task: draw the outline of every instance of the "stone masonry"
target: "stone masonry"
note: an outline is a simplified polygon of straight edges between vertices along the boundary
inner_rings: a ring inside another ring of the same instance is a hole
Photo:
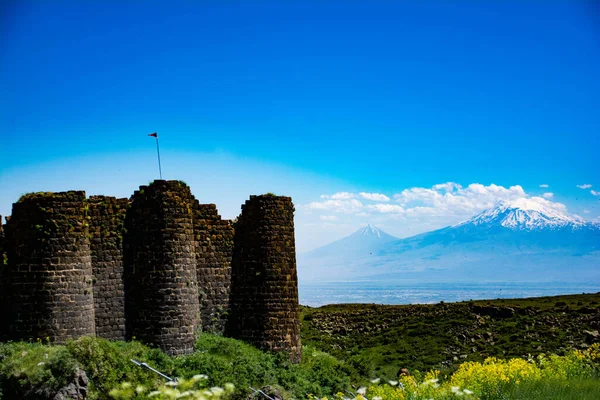
[[[293,217],[294,209],[291,198],[271,195],[253,196],[245,203],[236,223],[221,218],[214,204],[200,204],[184,182],[157,180],[147,186],[141,186],[129,200],[97,195],[86,199],[83,191],[27,194],[14,204],[12,214],[0,228],[0,303],[7,306],[0,307],[0,340],[47,340],[59,343],[77,337],[94,335],[113,340],[136,339],[158,347],[170,355],[190,354],[196,338],[201,331],[223,334],[244,340],[265,350],[286,352],[293,361],[300,361],[301,353],[298,295]]]
[[[133,195],[131,205],[125,221],[126,234],[124,240],[125,286],[127,322],[126,329],[128,338],[136,338],[146,343],[154,344],[170,355],[188,354],[193,352],[196,330],[199,325],[199,307],[193,222],[193,196],[186,184],[176,181],[166,181],[158,180],[147,186],[142,186]]]
[[[264,350],[287,352],[292,361],[300,362],[301,352],[298,294],[293,216],[294,208],[291,198],[268,195],[252,196],[242,207],[242,212],[235,226],[234,248],[233,252],[230,315],[227,323],[226,335],[246,341]]]
[[[90,196],[88,201],[91,220],[90,232],[91,238],[91,252],[94,281],[93,287],[94,291],[94,300],[96,336],[114,340],[125,340],[125,301],[122,248],[125,215],[129,203],[128,199],[118,199],[106,196]]]
[[[231,262],[233,246],[233,227],[230,220],[222,220],[214,204],[201,205],[196,201],[194,205],[194,230],[196,242],[196,263],[201,315],[202,331],[216,333],[223,332],[229,304],[231,273]]]
[[[94,313],[91,258],[88,232],[89,218],[86,214],[85,192],[79,191],[56,193],[38,193],[24,196],[13,206],[12,215],[5,228],[8,263],[3,279],[8,286],[7,295],[10,300],[8,335],[11,339],[24,340],[41,338],[60,343],[73,338],[94,334]]]
[[[7,293],[7,289],[6,281],[4,277],[6,266],[7,259],[5,253],[5,239],[2,220],[2,216],[0,214],[0,305],[4,305],[8,304],[8,300],[6,297]],[[7,324],[2,323],[3,321],[7,321],[9,317],[5,314],[8,312],[8,307],[4,306],[0,306],[0,341],[6,340],[7,328]]]

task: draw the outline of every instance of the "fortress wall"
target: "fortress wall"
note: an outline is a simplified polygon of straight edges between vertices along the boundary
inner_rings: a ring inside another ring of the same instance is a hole
[[[52,342],[64,342],[69,339],[94,334],[94,310],[90,248],[85,191],[70,191],[57,193],[39,193],[26,195],[13,205],[12,215],[5,228],[8,262],[4,278],[10,305],[7,328],[9,337],[15,340],[48,339]]]
[[[299,361],[301,357],[298,297],[293,218],[294,209],[291,198],[271,195],[253,196],[245,203],[235,229],[231,221],[221,219],[214,204],[200,205],[183,182],[159,180],[135,192],[131,200],[102,196],[93,196],[86,200],[84,191],[27,194],[13,205],[13,214],[4,226],[0,221],[0,256],[6,252],[0,264],[0,301],[11,307],[0,307],[0,339],[26,340],[39,338],[57,342],[93,334],[115,340],[135,337],[172,355],[192,353],[196,332],[202,329],[239,338],[266,350],[287,352],[292,360]]]
[[[233,227],[230,220],[222,220],[214,204],[200,204],[196,201],[194,205],[194,233],[197,246],[196,251],[196,261],[201,317],[202,330],[206,332],[222,333],[228,313],[231,277],[231,262],[233,246]]]
[[[8,306],[1,306],[2,305],[8,305],[8,300],[6,297],[7,293],[7,289],[5,281],[5,265],[7,261],[5,251],[5,239],[2,218],[1,214],[0,216],[0,341],[6,340],[7,329],[8,321],[8,316],[7,314],[8,310]]]
[[[169,355],[188,354],[192,352],[195,338],[195,331],[199,324],[199,312],[198,291],[193,223],[193,197],[188,186],[178,181],[157,180],[148,186],[142,186],[134,194],[125,220],[124,253],[126,308],[126,330],[128,338],[134,337],[144,342],[156,345]]]
[[[293,215],[294,209],[291,198],[271,195],[252,196],[242,207],[242,212],[235,226],[234,246],[232,264],[232,273],[230,315],[227,322],[226,335],[240,339],[266,350],[288,352],[292,361],[299,362],[301,358],[301,351],[297,277]]]
[[[96,336],[114,340],[125,340],[125,300],[123,270],[123,259],[122,246],[125,214],[129,203],[128,199],[118,199],[106,196],[90,196],[88,201],[91,220],[90,232],[91,238],[91,256],[94,281],[93,287],[94,293],[95,322]]]

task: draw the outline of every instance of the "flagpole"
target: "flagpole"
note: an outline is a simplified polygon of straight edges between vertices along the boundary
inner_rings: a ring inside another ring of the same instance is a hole
[[[155,137],[156,141],[157,151],[158,162],[160,178],[162,181],[162,173],[160,155],[158,137],[158,133],[156,132],[153,133],[148,135],[149,136]]]
[[[159,172],[160,178],[162,181],[162,172],[161,167],[160,154],[159,149],[158,134],[156,137],[157,153],[158,158]]]

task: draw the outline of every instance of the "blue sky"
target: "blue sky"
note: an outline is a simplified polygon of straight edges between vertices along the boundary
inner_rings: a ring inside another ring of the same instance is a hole
[[[0,214],[10,214],[11,203],[26,191],[75,189],[124,196],[156,177],[155,147],[149,132],[159,131],[165,178],[186,180],[200,200],[216,203],[225,217],[234,217],[248,194],[270,191],[293,196],[298,208],[296,221],[298,249],[307,249],[335,239],[372,220],[401,237],[459,219],[453,212],[438,221],[434,215],[422,215],[420,221],[357,217],[363,212],[309,207],[340,192],[385,194],[396,205],[401,191],[455,182],[466,188],[473,184],[522,187],[525,196],[545,196],[588,220],[600,217],[598,151],[600,143],[600,6],[587,1],[483,1],[302,1],[254,2],[44,1],[2,1],[0,15]]]

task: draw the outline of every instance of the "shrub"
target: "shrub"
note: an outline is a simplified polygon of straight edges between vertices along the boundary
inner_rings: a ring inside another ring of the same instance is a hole
[[[37,394],[41,395],[55,392],[62,387],[66,386],[73,377],[78,367],[78,363],[67,350],[64,346],[45,346],[40,343],[6,343],[0,344],[0,383],[6,396],[24,396],[24,394]]]
[[[157,349],[153,349],[135,341],[130,342],[110,341],[105,339],[90,337],[84,337],[67,343],[67,349],[82,366],[90,380],[90,399],[106,398],[109,391],[124,382],[128,382],[136,386],[156,387],[164,383],[164,379],[150,371],[134,364],[131,359],[139,360],[148,364],[166,374],[171,374],[173,367],[173,359]]]
[[[194,375],[190,380],[181,379],[163,384],[156,389],[152,390],[140,385],[134,387],[131,383],[127,382],[122,383],[118,388],[111,390],[110,396],[117,400],[128,400],[152,398],[158,400],[176,399],[183,398],[202,400],[215,399],[228,399],[234,390],[233,384],[226,384],[224,388],[218,387],[208,387],[206,383],[208,377],[204,375]]]
[[[600,344],[595,344],[585,351],[574,350],[563,356],[543,355],[536,358],[502,360],[490,357],[483,362],[464,362],[453,375],[442,376],[439,371],[431,371],[423,375],[403,376],[391,381],[374,380],[369,383],[350,365],[311,347],[304,347],[302,363],[292,364],[286,355],[263,352],[243,342],[210,334],[203,334],[196,344],[197,350],[189,356],[170,357],[160,351],[135,342],[113,342],[103,339],[86,337],[70,342],[66,345],[45,346],[40,343],[0,343],[0,385],[6,398],[48,397],[69,382],[77,368],[83,368],[90,379],[89,399],[136,399],[149,398],[168,399],[186,394],[192,398],[247,398],[251,391],[249,387],[260,388],[267,386],[281,389],[284,398],[345,397],[351,383],[365,385],[358,391],[371,400],[382,399],[413,400],[423,399],[478,398],[486,400],[517,398],[539,399],[546,398],[600,398]],[[131,358],[144,362],[171,376],[182,376],[182,382],[166,384],[163,378],[132,363]]]
[[[196,344],[196,351],[192,354],[184,357],[180,357],[174,360],[175,365],[174,374],[188,379],[197,374],[203,374],[209,377],[208,384],[212,386],[222,386],[229,382],[234,384],[238,395],[250,392],[249,386],[263,386],[277,381],[274,355],[262,352],[254,347],[240,341],[206,333],[201,335]]]
[[[461,364],[450,380],[451,384],[458,386],[467,386],[484,398],[495,398],[508,391],[511,387],[526,383],[535,383],[543,380],[564,381],[575,378],[589,378],[598,374],[598,352],[600,345],[596,344],[585,351],[574,350],[563,356],[551,355],[539,355],[536,359],[530,358],[529,360],[519,359],[501,360],[494,358],[488,358],[483,363],[469,362]]]
[[[252,346],[240,341],[215,335],[203,334],[196,344],[196,350],[192,355],[176,358],[174,374],[187,378],[195,374],[204,374],[208,376],[208,385],[222,386],[229,382],[236,386],[235,397],[245,397],[251,393],[250,386],[257,388],[269,385],[283,388],[288,395],[303,399],[308,394],[323,396],[348,387],[352,376],[359,380],[359,376],[353,369],[329,355],[311,348],[305,348],[301,364],[292,364],[284,353],[276,354],[263,352]]]

